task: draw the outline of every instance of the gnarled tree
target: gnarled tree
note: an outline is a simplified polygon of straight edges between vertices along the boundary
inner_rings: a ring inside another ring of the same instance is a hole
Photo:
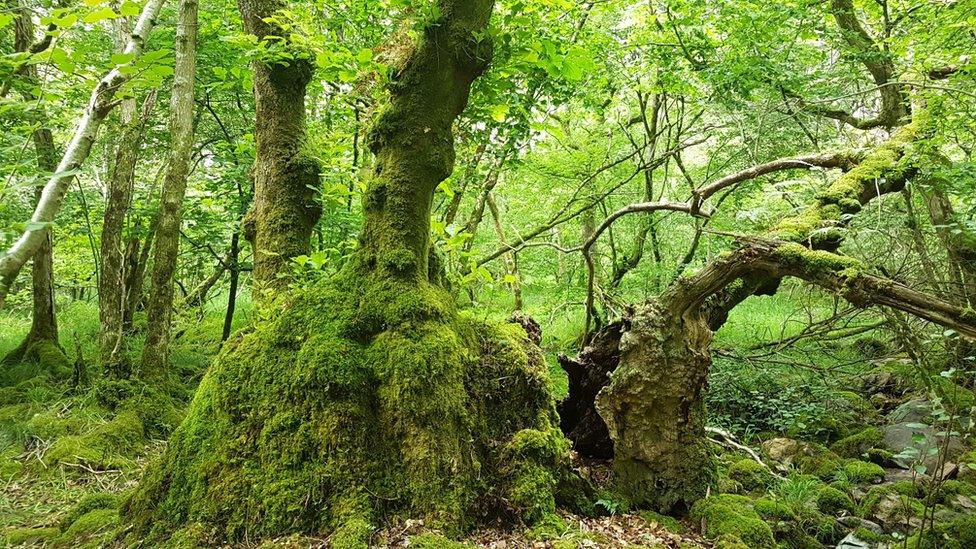
[[[931,132],[932,120],[923,113],[827,187],[799,215],[783,220],[765,236],[742,239],[738,249],[715,258],[696,274],[679,280],[660,296],[636,308],[636,312],[622,322],[606,328],[578,360],[562,359],[570,376],[570,396],[562,405],[564,429],[580,448],[605,457],[612,449],[617,486],[636,503],[646,504],[666,512],[682,513],[705,494],[715,472],[706,443],[703,398],[711,362],[709,347],[713,332],[725,322],[731,309],[750,295],[775,292],[784,276],[797,277],[833,291],[858,306],[879,305],[895,308],[952,328],[969,337],[976,337],[976,319],[969,310],[869,273],[868,267],[853,259],[836,253],[843,240],[842,226],[876,195],[899,191],[914,174],[925,156],[924,142]],[[691,203],[696,211],[704,190]],[[747,173],[768,173],[767,169],[754,169]],[[784,162],[783,168],[798,167]]]
[[[369,140],[377,161],[364,199],[365,221],[356,255],[333,280],[268,301],[253,331],[230,342],[203,380],[184,422],[175,432],[161,460],[150,467],[136,494],[125,503],[123,513],[146,539],[165,539],[178,530],[217,540],[252,540],[284,533],[333,531],[332,547],[366,547],[374,525],[390,514],[417,517],[453,533],[485,515],[514,511],[531,521],[553,511],[560,493],[578,486],[568,468],[568,443],[555,426],[555,412],[542,355],[519,325],[490,325],[459,315],[430,244],[430,213],[435,188],[452,172],[454,161],[453,124],[466,105],[471,84],[487,67],[492,50],[486,30],[494,3],[490,0],[439,0],[437,15],[425,24],[417,42],[395,66],[386,106],[376,116]],[[261,157],[274,151],[258,148],[258,162],[290,162],[288,157]]]

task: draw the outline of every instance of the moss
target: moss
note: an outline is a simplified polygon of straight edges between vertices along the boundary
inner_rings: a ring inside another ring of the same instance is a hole
[[[117,415],[113,420],[98,426],[89,433],[64,437],[57,440],[44,455],[44,464],[49,467],[65,464],[76,464],[98,469],[128,469],[134,466],[131,456],[137,454],[145,441],[142,423],[133,412],[124,412]]]
[[[882,535],[863,527],[859,527],[852,532],[859,539],[864,542],[871,544],[878,544],[886,540],[886,536]]]
[[[953,540],[958,542],[960,547],[976,547],[976,516],[971,516],[973,515],[959,518],[951,522],[946,530],[947,535]]]
[[[705,525],[704,535],[712,540],[726,535],[737,537],[751,549],[776,548],[771,528],[759,516],[753,508],[751,501],[748,497],[724,494],[709,497],[699,501],[692,507],[691,518],[696,521],[704,521]]]
[[[828,486],[823,486],[818,491],[816,500],[818,509],[825,514],[834,515],[838,515],[844,512],[853,512],[856,508],[852,499],[844,492],[834,487]]]
[[[150,465],[138,490],[123,503],[123,515],[134,523],[133,537],[157,541],[187,523],[203,523],[219,543],[275,537],[285,534],[333,531],[333,543],[348,536],[350,548],[368,543],[365,533],[389,515],[410,516],[452,537],[472,525],[477,518],[513,503],[529,522],[542,519],[564,500],[585,504],[583,481],[571,471],[567,441],[559,433],[547,367],[540,351],[518,325],[491,325],[457,314],[450,293],[432,284],[374,277],[353,261],[334,279],[261,303],[253,331],[228,344],[204,377],[182,424],[176,429],[162,457]]]
[[[117,509],[120,504],[120,498],[117,494],[109,493],[95,493],[91,494],[87,494],[61,519],[60,526],[61,531],[65,531],[76,521],[81,517],[95,510],[104,509]]]
[[[842,460],[838,455],[825,449],[824,447],[818,445],[812,447],[811,453],[798,455],[795,460],[795,464],[801,473],[815,476],[823,480],[828,480],[833,478],[842,465]]]
[[[18,528],[6,531],[6,542],[7,546],[13,546],[33,544],[38,544],[45,545],[53,541],[59,537],[61,533],[59,529],[54,527],[48,528]]]
[[[750,549],[750,546],[743,542],[738,536],[727,534],[723,534],[716,539],[713,546],[716,549]]]
[[[330,536],[330,543],[332,548],[339,549],[365,549],[369,547],[372,534],[375,529],[371,523],[361,518],[350,518]]]
[[[837,473],[837,478],[841,480],[845,480],[855,484],[864,484],[882,482],[885,476],[885,472],[883,468],[877,464],[856,460],[848,460],[843,464],[841,468]]]
[[[77,518],[64,533],[61,538],[62,543],[67,545],[76,547],[82,542],[93,537],[106,534],[112,530],[117,526],[119,519],[117,509],[95,509]]]
[[[866,267],[862,262],[856,259],[821,250],[812,250],[798,243],[789,242],[776,248],[773,258],[787,269],[794,269],[816,275],[833,274],[839,274],[846,278],[852,278],[865,271]]]
[[[558,514],[551,514],[536,522],[536,524],[526,532],[526,537],[531,540],[538,540],[543,541],[558,538],[564,535],[570,529],[566,522]]]
[[[882,432],[877,428],[869,427],[856,434],[840,440],[831,445],[831,451],[843,457],[850,458],[855,458],[860,457],[873,447],[883,442],[884,436]]]
[[[767,489],[772,483],[774,478],[771,472],[764,466],[752,459],[743,459],[734,463],[730,468],[728,474],[729,478],[742,484],[745,489],[750,491]]]
[[[754,510],[760,517],[768,522],[787,521],[793,521],[797,519],[796,515],[789,505],[780,501],[767,498],[762,498],[754,501],[753,506]]]

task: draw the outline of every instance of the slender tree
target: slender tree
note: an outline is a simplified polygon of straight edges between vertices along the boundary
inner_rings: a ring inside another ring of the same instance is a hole
[[[122,70],[120,65],[110,70],[95,86],[88,104],[74,129],[73,136],[54,172],[44,187],[28,228],[0,259],[0,308],[4,302],[11,285],[25,264],[49,238],[50,226],[54,221],[77,170],[89,156],[101,124],[116,105],[114,97],[120,86],[131,78],[131,72]],[[148,0],[128,40],[124,53],[133,60],[138,59],[142,53],[164,0]]]
[[[194,92],[195,88],[198,5],[197,0],[180,0],[175,48],[176,57],[170,107],[171,111],[170,127],[171,145],[161,199],[159,224],[156,230],[154,261],[151,276],[152,284],[147,309],[148,320],[146,340],[141,359],[143,374],[156,375],[168,365],[174,290],[174,277],[179,248],[182,208],[190,166],[194,135]]]
[[[37,358],[37,350],[31,348],[40,343],[52,344],[54,348],[46,350],[45,355],[61,353],[58,334],[53,268],[53,236],[48,232],[33,256],[32,269],[32,306],[31,327],[24,341],[4,358],[2,362],[17,362],[27,358]],[[45,119],[42,124],[32,132],[32,138],[39,170],[43,173],[53,173],[57,168],[57,152],[52,132]],[[15,51],[22,52],[38,50],[45,41],[35,42],[35,31],[29,10],[17,5],[18,16],[15,22]],[[24,82],[20,91],[26,101],[37,101],[35,89],[41,84],[36,65],[26,65],[20,70]],[[38,188],[35,197],[37,201],[41,200],[42,188]]]

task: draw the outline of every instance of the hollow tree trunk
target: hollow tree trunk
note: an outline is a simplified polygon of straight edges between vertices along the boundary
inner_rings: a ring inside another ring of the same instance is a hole
[[[291,258],[308,253],[313,229],[321,214],[321,206],[317,201],[317,190],[320,184],[319,163],[310,152],[305,150],[306,122],[306,89],[313,75],[313,63],[305,52],[286,62],[269,65],[259,61],[252,62],[255,101],[256,123],[254,130],[256,153],[252,174],[254,185],[254,205],[247,222],[249,228],[246,232],[254,253],[253,280],[257,290],[286,287],[287,283],[280,275],[286,275]],[[238,0],[246,30],[261,40],[269,36],[288,34],[266,20],[286,6],[284,0]]]
[[[193,117],[196,64],[197,17],[198,6],[197,0],[180,0],[176,40],[176,56],[174,82],[172,87],[170,132],[172,143],[161,198],[161,206],[151,278],[152,284],[147,310],[148,316],[147,333],[141,359],[141,368],[144,375],[158,375],[168,364],[169,346],[174,290],[174,279],[179,248],[182,207],[189,170],[194,136]]]
[[[32,358],[32,347],[40,343],[52,344],[60,352],[59,344],[53,271],[53,242],[52,236],[49,231],[34,255],[32,262],[32,308],[31,327],[23,342],[0,361],[4,363],[13,363]],[[38,167],[43,173],[54,173],[57,168],[57,154],[52,132],[49,128],[43,126],[36,129],[32,135]],[[15,22],[15,51],[25,52],[33,49],[35,37],[34,28],[30,13],[25,9],[19,9],[19,14]],[[37,69],[35,65],[25,65],[22,69],[22,75],[28,85],[22,93],[26,101],[36,101],[37,97],[31,90],[39,80]],[[40,203],[43,188],[37,188],[35,200]]]

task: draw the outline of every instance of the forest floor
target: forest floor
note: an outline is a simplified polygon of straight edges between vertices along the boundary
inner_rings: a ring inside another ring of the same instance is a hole
[[[917,547],[976,548],[976,453],[972,449],[970,412],[975,402],[969,381],[935,370],[923,372],[888,343],[868,338],[771,348],[764,344],[797,334],[787,327],[796,314],[794,305],[774,300],[745,306],[716,339],[716,358],[708,400],[711,421],[756,451],[762,463],[727,444],[715,444],[719,475],[717,490],[682,521],[631,508],[605,489],[590,517],[561,513],[558,523],[528,528],[482,528],[450,546],[418,520],[389,525],[374,537],[375,547],[461,548],[718,547],[725,549],[792,547],[892,548],[917,546],[919,528],[927,530]],[[116,536],[119,499],[136,484],[145,465],[165,447],[166,434],[174,427],[218,344],[219,316],[201,313],[179,331],[173,362],[179,365],[170,399],[138,399],[147,387],[101,379],[94,367],[89,368],[89,385],[74,388],[64,375],[67,364],[20,366],[0,371],[0,534],[10,547],[102,547]],[[77,338],[83,357],[93,357],[97,315],[93,305],[79,302],[61,311],[67,347]],[[15,345],[24,332],[12,317],[0,317],[0,355]],[[292,537],[263,543],[263,547],[328,547],[329,539]],[[608,463],[579,460],[580,467],[597,485],[607,484]],[[554,386],[566,383],[554,366]],[[564,350],[550,337],[547,351]]]

